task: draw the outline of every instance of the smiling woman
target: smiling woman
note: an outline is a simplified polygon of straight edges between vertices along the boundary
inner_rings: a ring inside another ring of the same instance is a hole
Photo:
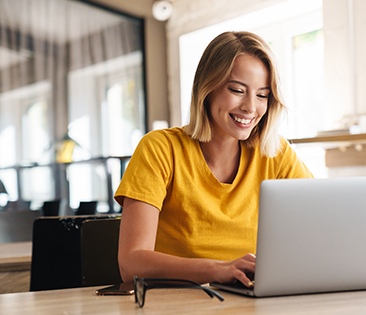
[[[187,126],[150,132],[143,137],[135,151],[114,197],[123,207],[119,244],[119,263],[123,281],[132,281],[133,277],[178,278],[202,283],[215,281],[222,282],[239,281],[249,287],[253,285],[246,272],[255,272],[258,207],[260,182],[267,179],[313,177],[305,165],[299,160],[287,141],[278,136],[277,130],[280,113],[285,108],[281,100],[276,69],[269,48],[259,36],[247,32],[226,32],[215,38],[205,50],[197,69],[193,87],[191,107],[191,121]]]

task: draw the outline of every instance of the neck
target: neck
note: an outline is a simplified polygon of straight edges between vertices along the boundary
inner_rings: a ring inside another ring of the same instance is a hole
[[[229,143],[218,142],[212,141],[205,143],[200,143],[202,153],[205,159],[208,166],[212,172],[219,181],[223,183],[230,183],[234,180],[238,170],[239,166],[241,149],[240,146],[240,142],[236,140]]]
[[[201,149],[206,161],[215,162],[215,160],[222,160],[222,159],[226,160],[227,158],[230,160],[235,159],[239,154],[240,156],[240,145],[239,141],[237,141],[229,143],[225,143],[219,142],[212,141],[208,142],[200,143]]]

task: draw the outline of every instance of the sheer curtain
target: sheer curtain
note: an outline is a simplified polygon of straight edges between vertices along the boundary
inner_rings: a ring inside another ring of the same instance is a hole
[[[146,132],[144,79],[143,20],[78,1],[62,0],[0,0],[0,177],[6,185],[11,200],[41,200],[64,198],[74,206],[81,200],[96,198],[105,199],[106,189],[99,189],[104,178],[97,164],[84,164],[77,168],[69,167],[67,180],[70,188],[66,192],[55,171],[54,162],[71,162],[115,155],[130,155],[142,134]],[[80,178],[87,179],[87,183],[81,183]],[[95,191],[105,191],[100,194]]]

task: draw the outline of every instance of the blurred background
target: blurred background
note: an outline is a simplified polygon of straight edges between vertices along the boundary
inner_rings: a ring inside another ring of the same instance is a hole
[[[282,87],[289,113],[282,126],[281,133],[292,142],[295,149],[316,177],[357,176],[366,175],[366,154],[364,148],[366,141],[366,69],[364,36],[366,32],[366,0],[178,0],[164,1],[142,0],[99,0],[89,1],[55,0],[0,0],[0,209],[5,210],[43,210],[51,204],[56,205],[58,215],[76,214],[82,208],[88,207],[90,213],[118,213],[122,210],[112,199],[129,159],[142,136],[150,130],[187,124],[194,72],[204,48],[219,33],[232,30],[247,30],[262,36],[269,44],[277,59],[282,81]]]

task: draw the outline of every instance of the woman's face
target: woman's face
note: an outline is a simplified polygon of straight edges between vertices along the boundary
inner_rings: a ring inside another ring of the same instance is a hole
[[[262,61],[256,57],[249,55],[241,55],[236,58],[228,80],[222,86],[211,92],[208,99],[210,108],[210,120],[212,131],[212,135],[216,140],[232,138],[238,140],[244,140],[248,139],[253,129],[259,122],[267,110],[268,98],[270,91],[270,77],[268,69]]]

